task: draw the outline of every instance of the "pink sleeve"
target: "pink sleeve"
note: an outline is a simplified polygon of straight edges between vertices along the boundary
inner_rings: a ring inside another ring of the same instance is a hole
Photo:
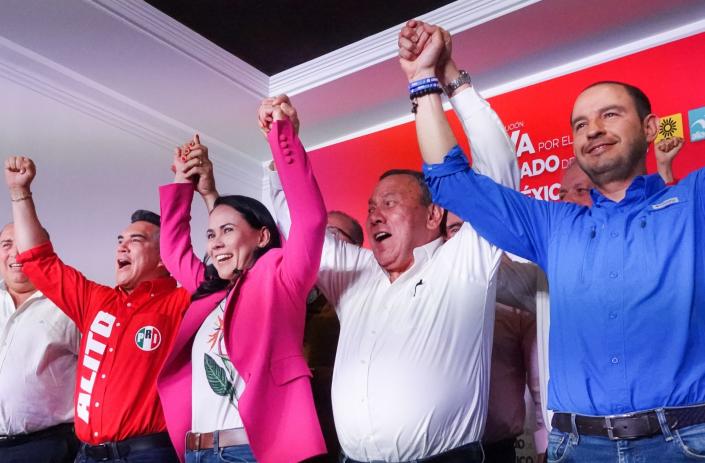
[[[193,253],[190,235],[190,209],[194,192],[192,184],[182,183],[173,183],[168,185],[161,186],[159,190],[160,196],[161,217],[160,250],[163,263],[172,275],[189,293],[193,294],[203,280],[205,267],[202,261]]]
[[[288,238],[283,250],[282,269],[282,276],[296,294],[306,294],[315,283],[320,263],[327,216],[325,206],[308,157],[291,123],[287,120],[274,122],[268,138],[275,163],[288,204],[291,217],[291,226]]]

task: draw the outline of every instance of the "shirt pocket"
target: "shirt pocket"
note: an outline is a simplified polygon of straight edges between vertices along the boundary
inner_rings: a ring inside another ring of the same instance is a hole
[[[644,273],[641,279],[651,278],[660,279],[663,268],[659,266],[655,266],[653,262],[667,262],[682,252],[682,246],[688,244],[683,241],[693,236],[694,228],[693,211],[689,206],[688,201],[681,198],[666,198],[649,205],[640,212],[636,220],[635,227],[636,231],[634,237],[640,241],[643,258]]]
[[[270,361],[270,371],[274,383],[278,386],[282,386],[295,380],[302,377],[311,377],[312,374],[302,354],[286,357]]]

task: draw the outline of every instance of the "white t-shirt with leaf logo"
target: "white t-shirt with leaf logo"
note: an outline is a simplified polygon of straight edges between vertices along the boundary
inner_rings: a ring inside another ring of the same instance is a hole
[[[230,360],[227,353],[224,339],[224,318],[225,298],[205,320],[196,334],[192,349],[192,431],[202,433],[234,428],[242,428],[243,424],[238,411],[238,401],[244,390],[245,384]]]

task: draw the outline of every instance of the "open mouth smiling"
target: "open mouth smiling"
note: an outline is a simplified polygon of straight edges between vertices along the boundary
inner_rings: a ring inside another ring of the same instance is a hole
[[[392,235],[387,232],[381,231],[374,234],[373,237],[376,242],[381,242],[391,237]]]
[[[233,256],[233,254],[221,254],[214,256],[215,261],[219,263],[223,262],[232,258]]]
[[[593,155],[600,154],[606,150],[613,145],[614,145],[614,143],[602,142],[598,142],[600,143],[596,143],[593,145],[589,145],[586,151],[589,154]]]

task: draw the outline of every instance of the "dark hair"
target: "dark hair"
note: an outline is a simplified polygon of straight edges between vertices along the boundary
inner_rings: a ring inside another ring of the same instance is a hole
[[[344,212],[337,210],[328,211],[328,215],[338,215],[344,217],[350,221],[352,226],[351,233],[349,237],[355,245],[360,246],[364,243],[364,235],[363,230],[359,222],[355,218]]]
[[[411,177],[416,180],[419,186],[421,194],[421,204],[424,206],[429,206],[432,202],[431,193],[425,181],[424,176],[421,172],[409,169],[392,169],[385,172],[380,176],[379,181],[394,175],[406,175]]]
[[[597,82],[590,85],[583,90],[583,92],[591,88],[601,85],[616,85],[622,87],[632,99],[639,117],[642,122],[652,111],[651,103],[645,93],[639,88],[629,84],[617,81],[611,81],[607,80]]]
[[[237,195],[230,195],[218,197],[214,204],[214,208],[221,205],[229,206],[241,214],[247,223],[255,229],[267,228],[270,234],[270,239],[267,245],[262,248],[256,249],[254,253],[255,261],[271,249],[281,247],[281,240],[279,231],[272,216],[265,206],[259,201],[249,197]],[[231,280],[221,279],[213,265],[208,263],[208,255],[204,259],[204,264],[206,264],[204,280],[192,296],[192,302],[224,289],[231,284]]]
[[[153,212],[146,210],[139,209],[134,212],[131,217],[131,223],[134,223],[138,221],[144,221],[152,224],[160,228],[160,216]]]

